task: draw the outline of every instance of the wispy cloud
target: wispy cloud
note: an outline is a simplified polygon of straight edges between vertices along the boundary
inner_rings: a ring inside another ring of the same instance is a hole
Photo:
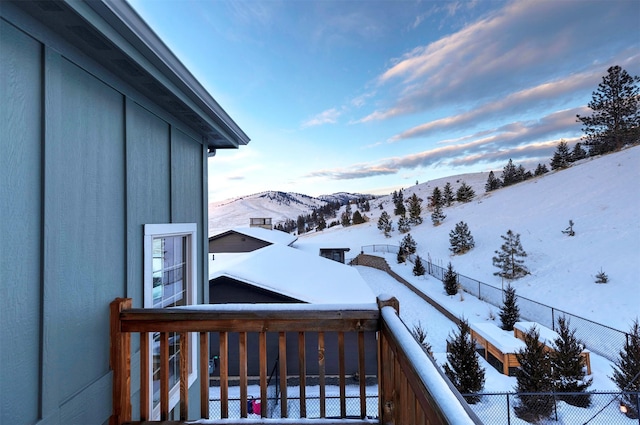
[[[396,60],[377,79],[379,85],[391,86],[388,90],[397,92],[398,96],[387,107],[373,112],[361,120],[365,122],[440,108],[444,105],[473,103],[480,99],[498,99],[509,95],[515,87],[524,93],[528,84],[540,88],[551,79],[561,81],[568,72],[584,69],[591,57],[598,57],[604,51],[619,51],[640,45],[637,38],[619,35],[637,33],[637,5],[632,1],[619,0],[614,2],[588,2],[516,1],[509,3],[502,9],[465,27],[459,31],[424,46],[417,47]],[[601,64],[601,74],[608,65]]]
[[[573,108],[550,114],[538,120],[516,122],[490,130],[486,130],[454,140],[450,140],[436,148],[413,154],[389,158],[373,163],[359,163],[347,168],[325,169],[310,173],[304,177],[326,177],[336,180],[356,179],[373,176],[395,174],[404,169],[413,169],[421,167],[456,166],[466,166],[484,163],[489,163],[510,158],[519,159],[550,157],[560,136],[569,141],[575,141],[580,128],[576,124],[576,114],[586,114],[586,108]]]
[[[327,124],[335,124],[342,113],[342,111],[336,108],[332,108],[322,112],[302,123],[301,127],[304,128],[317,126]]]

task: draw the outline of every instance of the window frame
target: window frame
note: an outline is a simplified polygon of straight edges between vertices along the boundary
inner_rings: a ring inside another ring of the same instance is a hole
[[[153,308],[153,239],[167,237],[187,237],[184,255],[184,259],[187,264],[184,277],[186,294],[186,305],[194,305],[198,304],[197,279],[197,244],[198,240],[197,223],[168,223],[164,224],[144,224],[144,243],[143,308]],[[151,420],[158,420],[160,416],[160,403],[154,409],[153,402],[153,352],[150,348],[147,361],[142,363],[141,368],[145,365],[149,368],[148,376],[149,412],[151,412]],[[188,387],[192,387],[198,376],[197,350],[193,348],[197,345],[196,333],[190,333],[190,372],[188,376]],[[169,408],[170,412],[178,403],[180,398],[180,379],[169,391]],[[149,347],[153,347],[153,333],[149,332]]]

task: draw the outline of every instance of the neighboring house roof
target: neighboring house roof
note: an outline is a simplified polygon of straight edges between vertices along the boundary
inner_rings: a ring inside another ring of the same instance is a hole
[[[236,148],[249,142],[249,138],[137,13],[125,0],[74,1],[70,0],[61,0],[56,2],[18,1],[13,3],[18,6],[76,46],[85,54],[121,78],[127,83],[182,121],[199,134],[212,153],[217,149]],[[57,40],[51,39],[51,45],[55,48]]]
[[[210,241],[223,237],[232,233],[237,233],[273,244],[279,244],[289,246],[297,241],[297,237],[286,232],[278,230],[271,230],[260,227],[240,227],[222,231],[209,237]]]
[[[363,279],[355,268],[281,244],[274,244],[249,253],[215,254],[215,259],[209,263],[209,279],[212,280],[222,276],[228,277],[262,289],[278,293],[307,303],[322,304],[352,304],[375,303],[376,298],[369,286]]]

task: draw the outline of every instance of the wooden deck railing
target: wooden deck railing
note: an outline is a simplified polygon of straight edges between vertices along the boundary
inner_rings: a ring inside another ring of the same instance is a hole
[[[209,418],[209,333],[218,333],[220,356],[219,373],[221,422],[227,424],[242,424],[248,416],[247,334],[259,334],[259,400],[262,406],[267,406],[267,333],[278,334],[278,358],[281,384],[279,418],[288,418],[287,365],[287,338],[294,334],[298,339],[298,375],[300,382],[300,419],[287,419],[286,424],[308,424],[305,391],[309,358],[317,358],[315,367],[320,388],[320,415],[312,423],[395,424],[399,425],[440,424],[471,424],[480,422],[450,387],[398,317],[395,298],[361,306],[322,306],[306,304],[272,304],[210,305],[191,308],[157,309],[131,309],[131,299],[119,299],[111,302],[111,367],[113,371],[113,409],[110,425],[187,423],[190,402],[187,379],[180,379],[179,422],[169,422],[169,333],[180,334],[179,368],[181,377],[188,376],[190,349],[198,349],[198,369],[200,389],[199,416],[205,419]],[[160,422],[150,420],[149,385],[140,385],[139,419],[132,421],[131,390],[131,333],[140,333],[140,383],[149,382],[149,332],[160,334]],[[329,333],[337,333],[340,400],[339,414],[329,418],[325,409],[326,397],[324,337]],[[345,334],[356,333],[356,346],[350,353],[357,353],[359,397],[359,419],[347,414],[345,390],[348,377],[345,366]],[[228,342],[230,333],[238,333],[239,348],[240,418],[229,419],[229,381]],[[365,359],[378,356],[378,417],[367,417]],[[311,356],[305,352],[305,336],[312,332],[317,333],[318,355]],[[365,353],[365,336],[372,332],[378,339],[377,353]],[[189,333],[199,334],[198,347],[189,347]],[[262,423],[275,423],[268,419],[266,409],[261,409]]]

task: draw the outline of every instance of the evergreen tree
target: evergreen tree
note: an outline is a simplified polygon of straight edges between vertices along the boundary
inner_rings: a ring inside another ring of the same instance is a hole
[[[525,347],[519,350],[516,357],[521,366],[515,372],[517,383],[516,389],[518,393],[545,393],[553,391],[553,384],[549,356],[544,344],[539,342],[539,330],[534,326],[524,336]],[[554,405],[553,396],[540,394],[518,394],[518,404],[514,408],[516,415],[527,422],[536,423],[549,417],[553,411]]]
[[[554,381],[555,391],[562,393],[584,393],[592,382],[592,378],[585,379],[585,361],[581,354],[584,349],[584,344],[575,337],[575,330],[570,330],[568,320],[562,315],[558,320],[558,337],[553,342],[554,351],[550,352],[550,358],[552,370],[552,376]],[[590,398],[590,394],[586,393],[581,395],[564,395],[560,394],[558,398],[572,405],[583,407],[588,407],[591,403]]]
[[[554,170],[566,168],[568,167],[571,160],[571,154],[567,144],[564,140],[561,140],[558,145],[551,160],[551,169]]]
[[[406,253],[404,252],[402,247],[400,247],[397,253],[397,263],[400,264],[405,262],[406,260]]]
[[[448,207],[450,207],[455,199],[454,196],[451,184],[450,182],[447,182],[444,187],[442,195],[443,204]]]
[[[305,219],[303,215],[299,215],[297,219],[297,228],[298,234],[301,234],[305,233],[306,224]]]
[[[398,220],[398,231],[403,234],[409,232],[410,228],[411,228],[409,219],[403,216],[401,216]]]
[[[618,150],[628,144],[636,144],[640,142],[640,90],[639,86],[640,76],[631,76],[619,66],[613,66],[607,69],[607,74],[599,85],[597,90],[592,93],[592,99],[588,104],[589,108],[593,111],[592,115],[583,117],[577,114],[578,121],[582,122],[584,135],[582,139],[589,150],[591,156]]]
[[[444,364],[444,372],[452,383],[460,393],[467,394],[477,393],[482,390],[485,380],[485,370],[480,365],[478,354],[475,349],[475,343],[471,336],[469,325],[467,320],[463,319],[458,323],[458,333],[451,335],[447,339],[447,345],[449,348],[447,355],[447,363]],[[465,400],[470,404],[474,404],[479,401],[479,396],[465,396]]]
[[[434,210],[431,215],[431,219],[434,226],[437,226],[441,224],[441,223],[446,217],[442,210],[442,206],[437,204],[434,208]]]
[[[421,259],[420,256],[417,256],[414,265],[413,270],[413,274],[416,276],[422,276],[424,275],[426,271],[423,264]]]
[[[317,230],[321,231],[325,229],[327,226],[324,216],[321,213],[319,216]]]
[[[433,190],[431,195],[429,198],[429,202],[430,200],[429,206],[434,209],[438,206],[442,206],[443,205],[443,201],[442,194],[439,188],[439,187],[436,186]]]
[[[526,171],[526,170],[523,165],[520,164],[516,169],[516,182],[521,182],[526,180],[526,179],[531,177],[531,173]]]
[[[350,226],[351,222],[350,214],[346,211],[344,211],[341,215],[341,223],[343,227],[347,227]]]
[[[548,172],[549,171],[546,166],[545,164],[541,164],[539,162],[537,167],[536,167],[534,175],[536,176],[540,176]]]
[[[421,204],[422,200],[414,193],[409,200],[409,213],[410,223],[413,225],[417,225],[421,224],[423,220],[421,216],[422,210]]]
[[[502,330],[513,331],[515,323],[519,321],[519,309],[517,302],[515,289],[509,283],[505,290],[503,306],[500,309],[499,315],[501,320]]]
[[[405,235],[400,244],[400,247],[403,253],[407,255],[411,254],[415,254],[417,246],[416,242],[413,238],[409,232],[407,235]]]
[[[468,185],[464,182],[463,181],[461,185],[456,192],[456,200],[459,202],[466,203],[471,201],[475,196],[475,191]]]
[[[450,239],[450,250],[454,254],[463,254],[465,253],[475,246],[474,240],[468,228],[467,224],[462,221],[455,225],[455,228],[449,233]]]
[[[578,142],[574,147],[574,148],[571,153],[571,157],[570,161],[573,162],[578,161],[580,160],[588,157],[588,153],[583,149],[582,144],[583,143]]]
[[[458,283],[457,274],[454,270],[450,261],[447,268],[447,269],[443,277],[443,283],[445,291],[447,295],[456,295],[458,291]]]
[[[420,345],[425,353],[432,357],[433,357],[432,347],[427,340],[427,332],[426,330],[419,321],[418,324],[413,326],[411,333],[412,335]]]
[[[406,209],[404,205],[404,199],[402,190],[401,190],[397,192],[397,195],[394,202],[395,207],[394,208],[394,214],[400,216],[404,217],[406,214]]]
[[[393,231],[393,225],[389,215],[385,210],[381,214],[377,224],[377,228],[382,231],[386,237],[390,237],[390,232]]]
[[[517,279],[524,276],[529,273],[528,269],[524,266],[524,262],[523,258],[527,256],[520,242],[520,234],[516,234],[509,230],[508,230],[507,234],[500,237],[504,240],[500,251],[495,250],[495,253],[499,255],[493,258],[493,265],[499,268],[501,270],[493,274],[499,276],[508,279]]]
[[[503,168],[502,177],[501,175],[502,186],[505,187],[517,183],[517,168],[513,163],[512,159],[509,159],[508,164]]]
[[[490,170],[487,181],[485,185],[485,191],[488,192],[495,190],[501,187],[502,183],[500,179],[495,177],[494,172]]]
[[[365,222],[365,220],[364,218],[358,210],[356,210],[353,215],[352,220],[352,224],[357,225],[357,224],[361,224]]]
[[[622,402],[626,407],[627,411],[626,415],[630,418],[635,419],[639,417],[638,404],[639,402],[637,393],[640,392],[640,323],[637,318],[633,323],[629,334],[627,334],[626,341],[623,350],[619,351],[619,357],[614,363],[612,378],[621,392],[636,392],[636,394],[622,394]]]

